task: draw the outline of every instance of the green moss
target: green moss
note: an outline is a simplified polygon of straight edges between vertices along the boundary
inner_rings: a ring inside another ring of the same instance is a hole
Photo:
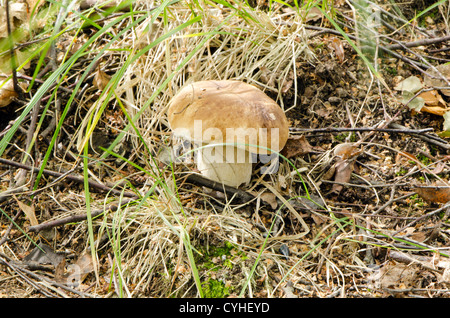
[[[348,143],[349,142],[355,142],[356,140],[356,134],[352,133],[350,133],[344,132],[346,133],[341,133],[334,136],[334,139],[340,143],[345,142],[346,142],[348,137],[349,137]]]
[[[234,267],[238,260],[244,260],[248,257],[233,244],[227,241],[220,245],[201,246],[196,248],[200,253],[195,256],[195,260],[198,270],[204,272],[205,279],[202,285],[204,296],[208,298],[222,298],[230,295],[233,291],[233,286],[226,286],[224,282],[216,277],[228,277],[230,272]]]
[[[199,247],[198,249],[202,255],[198,255],[196,261],[200,269],[205,269],[215,271],[219,270],[220,268],[224,268],[233,269],[233,264],[232,259],[237,256],[241,257],[241,259],[246,259],[246,255],[241,251],[237,250],[236,246],[231,243],[227,241],[223,245],[217,246]],[[221,260],[220,262],[217,262],[217,258]],[[235,251],[232,253],[233,249]]]
[[[203,291],[206,298],[222,298],[226,297],[230,295],[230,288],[226,286],[223,282],[215,279],[209,279],[209,280],[203,283],[202,284]]]

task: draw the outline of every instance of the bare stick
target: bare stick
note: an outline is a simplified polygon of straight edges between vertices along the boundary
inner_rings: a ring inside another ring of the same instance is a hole
[[[425,46],[439,43],[443,42],[450,41],[450,35],[445,36],[436,38],[425,38],[420,40],[409,42],[404,42],[385,46],[387,47],[385,48],[392,50],[408,48],[421,46]]]
[[[55,227],[64,225],[70,223],[74,223],[83,221],[87,219],[87,214],[78,214],[67,217],[46,222],[34,226],[30,226],[27,231],[34,232],[39,232],[43,230],[47,230]],[[120,208],[134,201],[134,199],[121,200],[120,204],[115,203],[110,205],[104,209],[95,210],[91,212],[91,217],[94,218],[104,213],[113,212],[117,211]]]
[[[88,179],[89,186],[108,192],[112,192],[112,193],[125,196],[125,197],[138,198],[138,197],[135,193],[125,192],[112,188],[100,183]],[[39,172],[41,169],[34,167],[3,158],[0,158],[0,163],[6,164],[28,170],[32,170],[35,172]],[[68,174],[64,177],[72,181],[83,184],[84,182],[84,178],[80,176]],[[61,173],[45,169],[44,168],[43,174],[58,178],[64,175]]]
[[[440,137],[430,135],[428,134],[419,134],[413,133],[413,135],[414,135],[426,142],[428,142],[447,150],[450,150],[450,144],[448,144],[445,140],[438,138]],[[394,128],[397,129],[402,129],[403,126],[400,125],[396,123],[390,123],[389,126]]]
[[[255,198],[254,196],[242,190],[232,187],[224,185],[218,182],[213,181],[205,178],[197,174],[189,174],[186,179],[187,181],[200,186],[204,186],[211,189],[222,192],[232,196],[236,196],[240,200],[244,202],[248,202],[254,200]]]
[[[6,13],[6,20],[8,37],[10,50],[10,54],[11,64],[12,74],[13,84],[15,92],[19,95],[19,99],[22,99],[22,92],[19,86],[18,87],[16,68],[15,54],[14,52],[13,43],[12,32],[10,22],[9,0],[6,0],[6,5],[5,9]]]
[[[314,129],[302,128],[290,128],[291,131],[308,132],[314,133],[335,132],[341,132],[364,131],[387,132],[395,133],[414,134],[419,134],[432,131],[434,130],[431,128],[419,129],[417,130],[405,128],[378,128],[366,127],[356,128],[358,127],[350,128],[339,128],[328,127],[326,128],[318,128]]]

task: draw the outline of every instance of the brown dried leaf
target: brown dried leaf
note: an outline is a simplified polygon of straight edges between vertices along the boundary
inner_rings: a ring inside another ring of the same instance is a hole
[[[292,136],[294,137],[289,137],[285,146],[281,152],[282,155],[289,159],[290,158],[300,155],[304,155],[312,151],[312,147],[306,139],[305,136]]]
[[[420,97],[424,99],[425,105],[432,106],[436,106],[440,105],[444,107],[446,106],[446,103],[441,96],[436,90],[431,90],[433,91],[425,91],[418,95],[418,97]]]
[[[427,233],[420,231],[416,231],[408,237],[416,241],[420,242],[424,242],[427,238]]]
[[[28,4],[28,20],[33,12],[37,12],[38,8],[42,6],[47,1],[43,0],[26,0],[26,1]]]
[[[383,266],[379,268],[379,280],[376,280],[375,283],[380,285],[377,287],[384,288],[398,288],[405,289],[411,287],[417,279],[418,272],[415,268],[405,264],[390,262]]]
[[[332,37],[330,43],[331,48],[335,51],[335,52],[337,59],[338,57],[339,63],[343,63],[345,58],[345,54],[344,50],[343,43],[341,40],[336,37]]]
[[[272,209],[276,209],[278,205],[275,194],[267,192],[264,193],[260,195],[260,196],[263,201],[270,205]]]
[[[27,21],[28,11],[27,4],[18,2],[9,2],[9,8],[10,26],[13,32],[17,27],[23,24]],[[6,13],[5,6],[1,5],[0,8],[0,38],[5,38],[8,36],[7,25]]]
[[[335,194],[339,194],[343,188],[343,184],[336,184],[339,183],[347,183],[351,180],[351,175],[354,169],[354,160],[340,160],[336,163],[335,168],[336,168],[334,181],[338,183],[334,184],[333,184],[331,192]]]
[[[315,110],[318,116],[322,117],[325,119],[329,119],[334,112],[335,114],[336,108],[333,106],[332,106],[330,102],[327,101],[323,103],[323,106],[325,107],[321,107]]]
[[[438,116],[442,116],[450,109],[445,108],[441,106],[423,106],[420,111],[430,113]]]
[[[14,87],[13,81],[11,79],[9,80],[0,80],[0,107],[4,107],[8,105],[12,102],[14,98],[18,96],[17,92],[15,92]]]
[[[431,67],[427,70],[427,74],[429,74],[433,76],[433,77],[431,77],[427,75],[424,76],[424,84],[430,87],[443,87],[447,86],[446,82],[442,79],[440,78],[440,74],[445,77],[445,78],[450,79],[450,64],[443,64],[436,66],[435,69]],[[444,89],[439,91],[441,92],[441,93],[447,96],[450,96],[450,89]],[[435,71],[436,68],[438,72]],[[433,78],[435,77],[439,77],[437,78]]]
[[[446,167],[445,163],[444,163],[441,161],[440,161],[436,163],[435,167],[431,172],[434,174],[438,174],[442,173],[445,167]]]
[[[90,255],[85,253],[79,257],[75,263],[64,266],[66,265],[65,261],[61,262],[56,269],[55,273],[55,277],[57,282],[65,284],[69,286],[77,287],[82,283],[88,274],[94,271],[92,259]]]
[[[14,197],[16,200],[18,204],[20,209],[23,211],[30,222],[31,226],[35,226],[39,224],[39,223],[37,220],[35,213],[35,209],[33,205],[30,206],[20,201],[15,197]]]
[[[337,145],[334,150],[334,155],[341,158],[345,160],[346,159],[352,158],[360,154],[362,151],[361,149],[357,149],[357,145],[354,143],[344,143]]]
[[[104,72],[99,69],[98,69],[95,75],[93,80],[93,84],[97,89],[102,90],[106,87],[109,82],[111,77]]]
[[[450,201],[450,186],[445,185],[439,182],[429,186],[420,186],[418,185],[414,186],[414,191],[423,199],[428,202],[435,203],[446,203]]]
[[[323,18],[323,14],[321,10],[316,7],[312,7],[308,12],[306,16],[305,22],[314,22],[319,20]]]

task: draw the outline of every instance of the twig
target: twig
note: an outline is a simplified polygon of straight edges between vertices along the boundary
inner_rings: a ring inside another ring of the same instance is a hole
[[[444,36],[436,38],[425,38],[420,40],[409,42],[404,42],[395,44],[387,45],[386,48],[392,50],[402,49],[421,46],[425,46],[439,43],[443,42],[450,41],[450,35],[446,35],[448,36]]]
[[[290,128],[291,131],[307,132],[314,133],[337,132],[368,131],[389,132],[393,133],[416,134],[421,134],[427,132],[433,131],[433,128],[417,129],[418,130],[413,129],[409,129],[405,127],[403,128],[380,128],[364,127],[344,128],[336,127],[338,128],[330,127],[325,128],[314,128],[316,129],[308,128]]]
[[[411,222],[406,225],[393,233],[392,235],[394,236],[401,232],[407,228],[412,226],[416,223],[424,219],[432,216],[445,210],[450,208],[450,202],[448,203],[447,203],[441,207],[435,210],[415,219]]]
[[[87,214],[78,214],[67,217],[46,222],[33,226],[28,227],[28,231],[37,233],[38,232],[56,227],[70,223],[80,222],[87,219]],[[113,212],[117,211],[120,208],[134,201],[134,199],[121,200],[120,204],[114,203],[110,205],[105,209],[101,209],[95,210],[91,212],[91,217],[94,218],[104,213]]]
[[[222,192],[231,196],[235,196],[237,198],[241,201],[245,203],[249,202],[255,199],[254,196],[240,189],[228,186],[222,184],[205,178],[197,174],[190,174],[186,177],[186,181],[187,181],[200,186],[204,186],[211,189]]]
[[[447,150],[450,150],[450,144],[446,143],[446,141],[442,139],[438,138],[440,137],[425,134],[414,133],[412,134],[423,140],[426,142],[428,142]],[[395,129],[401,129],[406,127],[396,123],[390,123],[389,126]]]
[[[112,188],[100,183],[88,179],[89,186],[96,188],[103,191],[110,192],[127,197],[134,198],[139,198],[135,193],[125,192]],[[32,170],[35,172],[39,172],[40,170],[39,168],[16,162],[8,159],[0,158],[0,163],[9,165],[28,170]],[[64,177],[72,181],[83,184],[84,182],[84,178],[80,176],[68,174]],[[58,178],[64,175],[61,173],[45,169],[43,169],[43,174]]]
[[[198,174],[189,174],[185,180],[198,186],[203,186],[223,193],[231,197],[233,196],[242,202],[247,203],[256,199],[257,197],[241,189],[228,186],[222,184],[208,179]],[[307,211],[311,212],[316,211],[324,211],[320,209],[318,205],[313,207],[314,204],[310,202],[310,200],[300,197],[295,201],[289,201],[289,204],[297,210]],[[276,200],[278,207],[282,207],[286,208],[286,205],[278,197]],[[265,205],[269,206],[271,205],[263,200],[261,202]],[[316,202],[321,201],[318,197]]]
[[[18,85],[16,68],[15,51],[14,53],[13,43],[12,32],[10,22],[10,15],[9,0],[6,0],[6,5],[5,9],[6,13],[6,21],[8,37],[11,63],[12,75],[14,91],[19,95],[19,99],[22,99],[22,91]]]
[[[38,284],[34,282],[21,272],[25,271],[24,269],[10,263],[10,262],[3,258],[3,255],[0,255],[0,264],[7,266],[19,276],[38,291],[47,297],[53,297],[55,296],[40,287],[39,284]]]
[[[23,210],[19,209],[15,216],[14,216],[10,225],[6,231],[5,232],[3,236],[0,240],[0,246],[4,244],[7,240],[8,236],[14,225],[14,223],[18,218],[22,212],[22,211]]]
[[[13,261],[6,260],[4,255],[0,255],[0,263],[8,266],[15,272],[24,279],[31,285],[43,294],[48,297],[56,297],[39,287],[43,285],[38,284],[30,280],[25,274],[31,276],[35,279],[39,281],[44,281],[48,283],[53,286],[63,289],[67,291],[75,294],[81,297],[92,297],[92,295],[85,293],[79,291],[63,284],[55,282],[55,281],[45,276],[39,275],[31,271],[24,268],[18,264],[13,264]]]

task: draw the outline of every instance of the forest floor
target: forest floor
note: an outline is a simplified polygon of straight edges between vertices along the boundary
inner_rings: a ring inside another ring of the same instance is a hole
[[[256,298],[313,297],[450,297],[449,151],[447,113],[450,97],[442,87],[449,87],[450,69],[444,65],[450,61],[450,7],[447,1],[378,2],[338,1],[304,2],[299,9],[294,2],[242,1],[182,1],[155,5],[150,1],[129,1],[123,10],[105,8],[105,2],[83,2],[86,7],[67,7],[36,1],[23,2],[36,10],[24,15],[17,4],[11,5],[16,31],[16,78],[21,93],[9,95],[0,87],[1,118],[0,297],[252,297]],[[193,163],[174,164],[170,159],[173,142],[166,115],[167,103],[187,81],[237,78],[261,88],[283,108],[291,126],[290,135],[276,174],[260,175],[261,164],[256,164],[251,184],[237,189],[218,187],[199,177]],[[13,74],[4,33],[1,60],[3,74]]]

